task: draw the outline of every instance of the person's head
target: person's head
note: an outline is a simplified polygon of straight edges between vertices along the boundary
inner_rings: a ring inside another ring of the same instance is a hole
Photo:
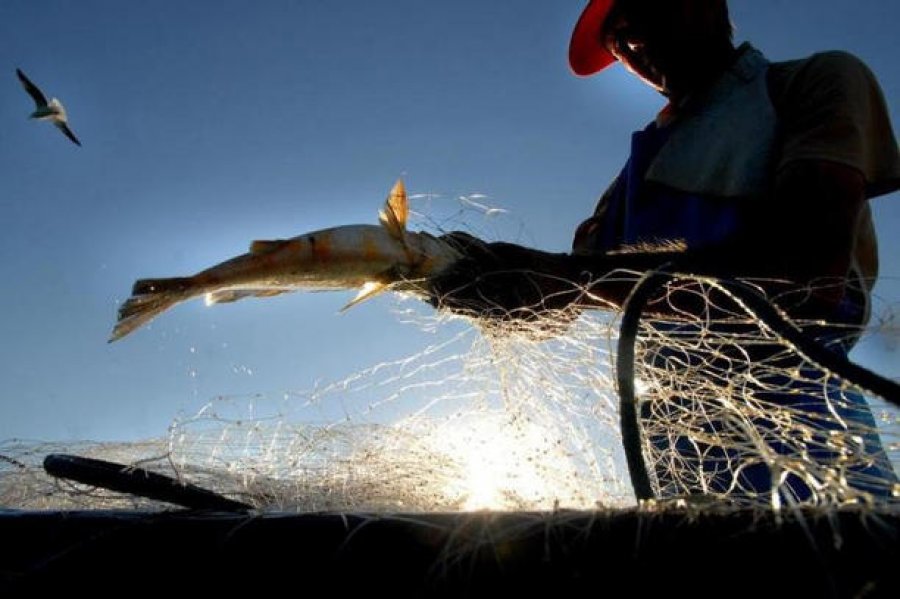
[[[617,60],[643,80],[666,95],[685,94],[696,85],[705,82],[712,73],[719,72],[733,54],[732,31],[726,0],[591,0],[583,12],[572,34],[569,51],[570,66],[577,75],[587,76],[600,71]]]

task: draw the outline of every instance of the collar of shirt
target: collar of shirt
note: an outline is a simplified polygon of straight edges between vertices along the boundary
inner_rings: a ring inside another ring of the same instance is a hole
[[[657,127],[665,127],[677,120],[680,115],[690,111],[694,107],[704,102],[722,85],[724,80],[731,76],[735,77],[743,81],[749,81],[755,77],[759,71],[767,67],[768,62],[762,53],[748,42],[744,42],[737,48],[735,60],[729,68],[707,88],[687,96],[676,103],[668,102],[656,116],[655,120]]]

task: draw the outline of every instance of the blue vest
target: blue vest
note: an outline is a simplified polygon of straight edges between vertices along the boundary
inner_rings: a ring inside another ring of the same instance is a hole
[[[597,208],[603,215],[600,229],[592,237],[589,248],[576,248],[576,251],[606,252],[626,246],[680,241],[693,249],[719,243],[734,234],[740,223],[740,211],[743,204],[772,192],[774,181],[773,159],[776,140],[776,113],[769,97],[766,80],[767,60],[748,44],[744,44],[734,65],[701,97],[691,98],[679,109],[677,121],[661,128],[654,122],[632,135],[631,156]]]

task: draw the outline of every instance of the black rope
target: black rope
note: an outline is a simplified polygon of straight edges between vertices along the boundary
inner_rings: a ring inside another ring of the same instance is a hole
[[[670,271],[671,265],[665,265],[659,269],[645,273],[632,290],[624,303],[619,340],[617,346],[616,375],[620,400],[620,423],[626,459],[635,495],[640,501],[654,497],[646,464],[643,458],[643,445],[634,386],[635,370],[635,345],[640,318],[648,301],[657,290],[675,277],[702,279],[696,276],[675,274]],[[803,333],[797,326],[785,318],[779,310],[754,287],[739,281],[701,277],[730,297],[751,316],[792,345],[797,352],[808,361],[837,375],[871,394],[876,395],[896,406],[900,406],[900,384],[859,365],[844,357],[829,350]]]
[[[620,403],[620,426],[628,470],[634,491],[638,500],[652,499],[654,496],[649,476],[643,456],[643,446],[634,384],[635,376],[635,346],[638,328],[643,309],[654,292],[672,278],[665,266],[657,270],[645,273],[631,291],[624,304],[616,357],[616,374]]]
[[[250,505],[227,498],[214,492],[191,484],[183,483],[171,477],[140,468],[102,460],[66,454],[50,454],[45,457],[43,464],[45,470],[49,475],[70,480],[89,485],[170,503],[191,509],[233,512],[243,512],[253,509]]]

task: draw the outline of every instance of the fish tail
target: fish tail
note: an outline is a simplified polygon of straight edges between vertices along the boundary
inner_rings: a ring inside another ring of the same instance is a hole
[[[179,277],[166,279],[144,279],[136,281],[132,290],[132,295],[119,309],[117,322],[110,337],[109,342],[115,341],[125,336],[147,323],[161,313],[178,303],[190,297],[192,279],[188,277]]]

